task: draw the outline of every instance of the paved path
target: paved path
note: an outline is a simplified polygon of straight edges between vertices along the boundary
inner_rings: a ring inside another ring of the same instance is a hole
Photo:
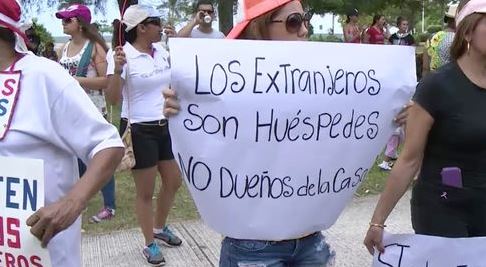
[[[367,226],[378,198],[378,196],[357,198],[347,207],[335,225],[325,232],[329,242],[337,254],[336,267],[360,267],[371,266],[371,257],[367,252],[362,243]],[[138,229],[122,231],[101,235],[86,235],[83,240],[83,259],[85,267],[123,267],[146,266],[141,256],[142,235]],[[173,229],[183,240],[183,245],[179,248],[167,248],[163,250],[167,262],[166,266],[173,267],[178,266],[182,267],[217,266],[220,246],[221,236],[209,228],[201,221],[191,221],[171,225]],[[394,233],[411,233],[409,200],[411,195],[407,193],[397,206],[387,222],[387,230]]]

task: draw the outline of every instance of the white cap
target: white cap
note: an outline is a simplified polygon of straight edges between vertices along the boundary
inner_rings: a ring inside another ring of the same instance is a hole
[[[161,16],[160,12],[153,8],[154,7],[143,5],[131,5],[131,6],[127,8],[124,14],[123,13],[122,23],[126,25],[126,29],[125,31],[127,32],[134,28],[146,19],[150,17],[161,17]]]

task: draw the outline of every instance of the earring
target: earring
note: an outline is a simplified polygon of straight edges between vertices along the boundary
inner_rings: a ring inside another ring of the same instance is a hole
[[[471,42],[467,41],[467,52],[469,55],[470,51],[470,43]]]

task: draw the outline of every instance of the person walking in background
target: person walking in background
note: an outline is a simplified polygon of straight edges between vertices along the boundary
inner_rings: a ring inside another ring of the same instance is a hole
[[[197,2],[195,8],[193,18],[188,24],[179,31],[178,37],[202,38],[215,39],[221,39],[226,37],[222,32],[216,30],[211,26],[215,18],[215,12],[213,2],[209,0],[201,0]]]
[[[371,25],[365,32],[363,39],[363,43],[374,44],[385,44],[385,41],[389,39],[390,35],[389,32],[385,17],[382,15],[376,15],[373,17],[373,21]]]
[[[63,29],[64,33],[70,36],[72,39],[62,46],[59,63],[78,81],[103,117],[107,118],[107,111],[105,97],[103,91],[107,86],[106,70],[107,66],[106,57],[107,45],[95,26],[91,24],[91,12],[87,6],[76,4],[56,13],[57,18],[62,19]],[[97,214],[91,217],[90,221],[94,223],[112,219],[115,215],[116,204],[115,201],[115,180],[113,176],[102,190],[104,205]],[[80,175],[83,175],[86,170],[86,164],[80,160],[78,161]]]
[[[444,22],[446,25],[445,29],[434,34],[432,38],[428,42],[426,46],[426,50],[423,55],[423,62],[422,77],[448,63],[451,61],[450,48],[454,39],[455,32],[456,26],[455,20],[458,4],[454,4],[449,6],[447,11],[444,16]]]
[[[12,79],[12,97],[16,102],[13,108],[6,108],[6,115],[12,118],[0,137],[0,156],[5,157],[41,159],[44,166],[45,188],[44,192],[45,206],[38,210],[22,223],[31,227],[30,232],[40,240],[43,247],[47,247],[53,267],[81,267],[81,222],[80,215],[93,195],[106,183],[123,156],[123,144],[114,127],[105,121],[93,105],[76,80],[72,77],[58,64],[48,59],[36,56],[27,51],[25,36],[20,29],[21,8],[16,0],[1,0],[0,5],[0,69],[5,70],[1,73],[2,79]],[[89,163],[87,172],[79,180],[75,157],[81,158]],[[5,262],[2,255],[2,266],[28,266],[27,262]],[[3,231],[1,248],[3,249]]]
[[[415,40],[413,36],[409,30],[409,23],[407,19],[402,17],[398,17],[397,20],[398,32],[395,33],[390,36],[389,40],[390,44],[395,45],[401,45],[410,46],[415,45]]]
[[[459,12],[456,17],[457,29],[451,49],[452,61],[426,77],[418,84],[414,99],[416,103],[410,110],[410,116],[407,122],[407,137],[403,151],[387,179],[385,188],[375,209],[364,243],[371,254],[377,250],[384,253],[383,234],[386,220],[396,204],[406,191],[417,171],[421,168],[419,176],[412,190],[411,209],[412,225],[416,234],[455,238],[486,236],[486,144],[484,140],[486,136],[486,121],[484,117],[486,110],[486,0],[462,0],[458,8]]]
[[[346,25],[345,25],[343,30],[344,34],[344,41],[347,43],[361,43],[361,30],[358,24],[359,14],[358,10],[354,8],[354,9],[349,10],[347,13]]]
[[[172,206],[176,193],[181,185],[181,175],[173,154],[167,121],[163,114],[163,104],[162,89],[170,86],[170,75],[169,54],[160,44],[162,31],[161,14],[151,7],[140,5],[131,5],[124,13],[122,19],[123,27],[115,27],[114,35],[116,40],[123,41],[115,46],[114,57],[109,58],[108,71],[109,83],[107,91],[107,98],[110,103],[116,104],[122,101],[122,106],[120,126],[120,133],[124,133],[127,127],[131,127],[133,147],[136,164],[132,170],[136,189],[136,215],[144,237],[144,246],[142,252],[146,260],[150,264],[158,266],[165,263],[164,257],[154,238],[169,246],[180,246],[182,242],[166,225],[167,217]],[[160,175],[162,182],[157,198],[156,207],[154,216],[152,201],[157,173]]]

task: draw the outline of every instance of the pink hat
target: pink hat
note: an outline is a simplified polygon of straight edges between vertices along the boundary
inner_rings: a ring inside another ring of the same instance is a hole
[[[80,4],[70,5],[67,9],[58,12],[55,14],[58,19],[66,19],[70,18],[77,17],[81,19],[86,23],[91,23],[91,14],[90,10],[87,6]]]
[[[244,0],[244,20],[236,25],[227,36],[228,39],[237,39],[246,28],[252,20],[271,11],[288,3],[295,0]]]
[[[15,33],[16,37],[16,45],[15,49],[19,52],[27,52],[28,50],[26,44],[27,38],[25,34],[21,29],[21,25],[20,21],[21,17],[21,10],[20,6],[16,0],[0,0],[0,27],[4,27],[9,29]]]
[[[456,26],[458,26],[463,19],[472,14],[477,13],[486,13],[486,1],[484,0],[472,0],[466,4],[458,13],[456,17]]]

